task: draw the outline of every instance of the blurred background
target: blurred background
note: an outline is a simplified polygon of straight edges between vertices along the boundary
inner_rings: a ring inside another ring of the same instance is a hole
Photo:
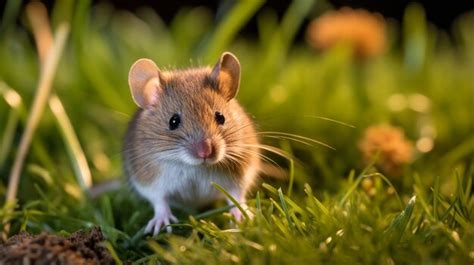
[[[385,17],[401,21],[406,8],[410,3],[415,2],[423,6],[426,12],[426,16],[429,21],[438,27],[443,29],[450,30],[453,21],[461,14],[474,8],[474,2],[466,0],[453,1],[448,7],[437,2],[427,0],[419,1],[410,1],[406,0],[400,1],[350,0],[331,0],[327,1],[319,1],[322,6],[330,6],[334,8],[339,8],[345,6],[355,8],[362,8],[373,12],[377,12],[381,14]],[[153,8],[166,23],[171,22],[175,14],[183,7],[195,7],[202,6],[206,7],[214,14],[222,13],[233,4],[236,0],[215,1],[217,0],[192,0],[164,1],[151,1],[141,0],[137,1],[111,0],[90,0],[92,4],[104,3],[108,3],[119,9],[124,9],[133,11],[141,7],[147,6]],[[281,18],[285,11],[289,6],[292,1],[278,0],[264,2],[262,9],[269,8],[275,10]],[[256,19],[254,18],[242,28],[242,32],[255,35],[257,32]],[[50,10],[53,6],[55,1],[52,0],[42,1]],[[3,1],[0,6],[2,14],[7,1]],[[23,7],[29,1],[21,0]]]
[[[472,1],[455,1],[441,5],[433,1],[314,1],[310,0],[276,1],[249,0],[244,1],[64,1],[42,1],[46,5],[28,10],[28,1],[2,1],[0,37],[0,158],[1,194],[6,192],[9,174],[34,100],[41,69],[41,61],[37,48],[41,27],[35,29],[35,19],[46,13],[54,35],[61,24],[67,24],[69,28],[68,38],[56,72],[52,90],[58,101],[47,106],[42,114],[21,176],[19,197],[21,204],[39,198],[49,198],[55,203],[66,206],[61,211],[81,215],[68,206],[84,201],[90,185],[114,179],[124,179],[120,154],[125,127],[136,108],[130,97],[127,79],[128,68],[138,57],[152,58],[163,69],[213,65],[223,51],[231,51],[241,60],[242,80],[238,99],[253,116],[259,130],[284,132],[311,138],[332,146],[335,150],[320,145],[308,146],[294,140],[265,138],[264,142],[283,149],[295,157],[295,195],[302,194],[304,182],[311,184],[319,196],[333,195],[349,185],[347,181],[354,170],[359,172],[373,162],[373,172],[380,172],[389,178],[406,201],[412,193],[414,183],[423,182],[428,188],[439,175],[443,192],[448,194],[455,189],[452,180],[455,174],[472,177],[474,146],[474,74],[474,21]],[[364,188],[370,196],[382,201],[394,192],[386,189],[381,193],[376,180],[365,183]],[[137,203],[118,194],[111,203]],[[286,169],[291,163],[282,158],[270,156]],[[59,112],[53,107],[62,106]],[[130,224],[132,230],[138,226]]]
[[[324,264],[371,263],[403,264],[472,263],[473,252],[474,114],[474,1],[321,1],[309,0],[275,1],[254,0],[236,1],[98,1],[85,0],[22,1],[0,1],[0,194],[2,226],[6,236],[25,230],[31,233],[48,232],[65,235],[79,229],[100,226],[108,241],[102,245],[118,253],[116,260],[142,261],[165,260],[169,262],[215,264],[251,261],[272,264],[271,260],[289,264],[302,264],[319,260]],[[252,116],[262,136],[262,142],[284,150],[292,159],[264,153],[290,173],[290,179],[261,178],[267,185],[258,184],[249,196],[249,205],[259,209],[259,217],[269,221],[238,224],[239,231],[229,228],[229,219],[222,204],[207,212],[176,213],[182,224],[176,224],[175,235],[160,234],[156,241],[143,236],[142,229],[154,212],[150,205],[131,192],[122,169],[121,151],[126,127],[137,107],[132,101],[127,82],[129,67],[140,57],[152,58],[162,70],[214,64],[224,51],[232,51],[241,61],[242,73],[238,100]],[[113,188],[108,191],[97,192],[99,188]]]

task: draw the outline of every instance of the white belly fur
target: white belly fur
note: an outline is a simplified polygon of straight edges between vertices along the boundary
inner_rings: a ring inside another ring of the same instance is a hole
[[[189,167],[178,165],[169,164],[160,166],[162,174],[156,177],[154,181],[148,184],[143,184],[132,180],[133,185],[143,197],[149,200],[153,205],[155,201],[164,200],[172,205],[183,205],[187,207],[199,207],[210,203],[218,199],[224,198],[224,195],[211,184],[213,182],[217,183],[229,192],[233,193],[237,189],[241,189],[237,180],[221,171],[213,170],[208,168],[195,166]]]

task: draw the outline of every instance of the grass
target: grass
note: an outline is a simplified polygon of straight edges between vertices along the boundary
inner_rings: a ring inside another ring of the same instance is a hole
[[[36,114],[40,117],[21,175],[16,207],[12,210],[5,207],[0,211],[0,217],[11,219],[11,235],[23,230],[35,233],[42,231],[63,234],[100,225],[108,238],[106,245],[118,259],[145,263],[150,262],[208,264],[239,263],[246,264],[344,264],[348,263],[417,264],[470,264],[474,262],[473,188],[474,164],[473,110],[474,90],[474,38],[472,14],[461,17],[453,25],[451,36],[427,23],[422,8],[416,5],[409,6],[401,25],[389,22],[388,50],[382,55],[363,62],[353,59],[347,47],[336,47],[325,52],[314,52],[304,43],[293,40],[305,17],[317,16],[322,6],[307,0],[294,0],[280,22],[272,10],[258,10],[263,1],[251,0],[237,4],[215,24],[208,10],[183,8],[167,27],[151,9],[143,8],[133,13],[115,10],[106,3],[91,7],[87,1],[58,1],[50,11],[54,32],[62,22],[70,25],[70,35],[55,75],[50,108]],[[89,170],[94,184],[113,179],[123,179],[120,154],[123,133],[135,107],[130,97],[126,79],[129,66],[139,57],[151,57],[163,68],[185,67],[215,63],[222,50],[230,50],[240,58],[243,69],[239,100],[255,118],[260,130],[293,133],[327,143],[335,149],[307,146],[294,141],[266,138],[265,143],[281,148],[295,157],[297,162],[271,157],[290,172],[289,182],[263,178],[248,200],[255,217],[232,226],[227,207],[220,204],[205,212],[187,212],[175,208],[181,223],[173,225],[173,234],[162,233],[154,239],[143,235],[143,228],[152,214],[152,208],[125,187],[91,198],[83,177]],[[40,64],[24,12],[15,6],[15,1],[10,1],[2,19],[0,41],[0,167],[0,194],[3,199],[7,192],[8,178],[34,102],[40,74]],[[434,139],[434,147],[427,152],[417,151],[415,160],[404,168],[399,176],[385,175],[374,166],[364,166],[357,144],[366,127],[387,122],[402,128],[413,142],[428,136]],[[239,29],[253,17],[258,21],[258,40],[239,36]],[[408,104],[404,109],[393,108],[396,98]],[[420,98],[430,106],[421,110],[417,104]],[[18,16],[20,25],[13,23]]]

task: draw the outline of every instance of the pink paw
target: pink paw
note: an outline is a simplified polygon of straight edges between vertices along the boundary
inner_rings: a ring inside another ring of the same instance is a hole
[[[241,211],[238,207],[232,207],[234,208],[230,209],[230,213],[234,216],[235,220],[239,222],[242,221],[243,217],[243,213]],[[254,216],[252,212],[251,212],[246,204],[241,204],[241,206],[244,210],[248,216],[250,218],[248,219],[253,219]]]
[[[172,233],[172,229],[169,225],[170,221],[175,222],[179,221],[178,220],[171,212],[172,211],[168,210],[163,212],[155,213],[155,215],[148,223],[145,229],[145,233],[152,233],[153,236],[156,236],[160,231],[162,227],[167,226],[166,229],[168,233]]]

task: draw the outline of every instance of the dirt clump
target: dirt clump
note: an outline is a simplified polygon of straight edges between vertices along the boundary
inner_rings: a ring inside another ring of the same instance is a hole
[[[3,243],[0,243],[0,265],[11,265],[22,264],[38,265],[71,264],[77,265],[86,264],[115,264],[114,260],[106,248],[101,244],[105,239],[103,234],[99,227],[95,227],[90,232],[78,231],[67,237],[52,235],[45,232],[38,235],[32,235],[26,232],[21,233],[13,236]]]

